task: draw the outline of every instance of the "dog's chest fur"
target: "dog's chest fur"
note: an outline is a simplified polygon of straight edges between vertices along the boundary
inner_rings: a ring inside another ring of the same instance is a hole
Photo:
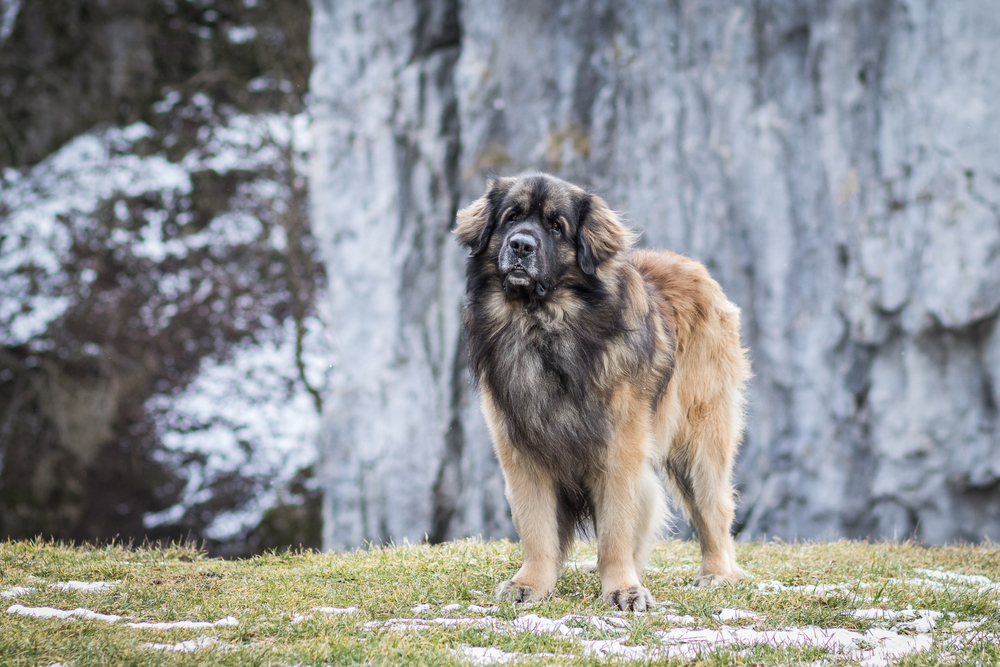
[[[508,438],[514,447],[548,466],[564,468],[593,465],[611,440],[613,419],[609,406],[612,394],[624,382],[651,373],[653,342],[649,323],[628,327],[609,313],[621,312],[619,307],[603,312],[583,308],[571,316],[557,308],[507,301],[502,293],[495,292],[471,299],[466,308],[466,330],[469,337],[470,360],[477,380],[487,388],[496,408],[503,413]],[[633,351],[634,358],[609,360],[608,355],[625,350]],[[628,345],[619,344],[622,337],[633,338]],[[617,368],[619,373],[608,375],[608,368]]]
[[[473,346],[474,368],[479,368],[479,380],[487,386],[495,404],[504,414],[511,443],[518,449],[552,465],[563,465],[567,456],[581,461],[594,459],[610,437],[610,422],[605,399],[592,376],[589,358],[603,353],[597,349],[589,350],[574,336],[555,327],[547,327],[530,314],[517,318],[493,336],[492,344]]]

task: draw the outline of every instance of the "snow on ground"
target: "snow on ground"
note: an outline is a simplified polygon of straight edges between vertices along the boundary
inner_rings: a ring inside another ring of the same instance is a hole
[[[62,590],[74,590],[88,592],[100,591],[110,589],[120,582],[106,582],[102,581],[94,582],[86,582],[74,580],[65,582],[56,582],[48,585],[51,588],[56,588]]]
[[[140,622],[126,623],[127,627],[139,629],[154,629],[158,630],[181,629],[197,629],[213,627],[217,627],[234,626],[238,625],[238,620],[234,617],[229,616],[213,622],[193,621],[151,622]]]
[[[341,614],[354,614],[359,609],[355,606],[352,606],[344,608],[332,607],[325,606],[323,607],[318,607],[314,608],[315,611],[319,611],[326,614],[338,615]]]
[[[62,610],[50,607],[29,607],[19,604],[14,604],[7,609],[7,613],[15,614],[39,618],[58,618],[62,619],[81,618],[89,620],[98,620],[112,623],[121,619],[121,616],[115,615],[100,614],[84,608],[78,608],[71,610]]]
[[[667,613],[662,613],[662,619],[675,625],[693,625],[697,623],[697,619],[693,616],[689,615],[679,615]]]
[[[973,585],[995,587],[996,585],[987,577],[980,575],[966,575],[947,571],[930,569],[916,569],[915,572],[938,580],[951,581]]]
[[[503,664],[521,658],[521,654],[514,652],[507,652],[497,648],[489,647],[483,647],[463,646],[451,651],[456,655],[472,665],[490,665]]]
[[[916,569],[913,571],[924,576],[904,579],[890,578],[888,584],[930,588],[936,590],[945,590],[959,588],[965,590],[972,588],[982,594],[993,593],[1000,593],[1000,584],[982,575],[969,575],[934,569]],[[773,580],[756,584],[757,590],[764,594],[775,594],[785,592],[800,592],[807,595],[826,596],[844,593],[857,593],[857,589],[869,588],[873,585],[869,582],[845,583],[811,585],[788,585]]]
[[[723,622],[742,619],[760,620],[762,618],[759,615],[751,611],[738,609],[722,608],[718,614],[713,614],[713,618],[718,621]]]
[[[808,627],[777,630],[758,630],[753,627],[734,627],[723,624],[717,629],[679,627],[655,632],[658,645],[631,645],[621,638],[589,639],[581,638],[590,627],[607,634],[627,633],[632,625],[625,619],[617,616],[602,617],[571,614],[554,620],[527,613],[509,622],[490,616],[479,618],[398,618],[363,623],[365,629],[395,632],[407,632],[428,630],[436,626],[481,628],[504,634],[553,634],[577,641],[587,656],[601,658],[615,657],[620,659],[642,661],[682,658],[692,659],[722,647],[745,647],[757,645],[770,645],[778,648],[807,647],[823,648],[838,656],[845,657],[864,667],[882,667],[909,653],[928,650],[934,642],[929,634],[901,634],[891,629],[873,628],[863,633],[845,629]],[[517,658],[530,656],[481,647],[462,647],[455,652],[474,665],[501,664]],[[751,611],[729,609],[726,617],[763,619]],[[905,610],[898,615],[909,617]]]
[[[621,615],[603,616],[569,614],[554,620],[529,612],[510,621],[488,615],[477,617],[397,618],[363,622],[363,629],[384,632],[418,632],[436,628],[475,628],[507,635],[528,634],[561,636],[580,645],[585,655],[592,657],[644,661],[680,658],[691,659],[720,648],[735,648],[766,645],[778,648],[817,647],[864,667],[887,667],[907,654],[929,650],[934,641],[930,634],[945,613],[934,610],[859,608],[846,613],[851,617],[895,624],[890,628],[878,626],[862,632],[840,628],[801,627],[759,631],[755,626],[729,626],[725,620],[765,620],[762,616],[749,610],[725,608],[712,616],[721,623],[713,628],[677,627],[655,631],[656,642],[649,645],[631,645],[622,637],[630,632],[633,624]],[[84,608],[62,610],[50,607],[29,607],[16,603],[7,609],[7,613],[39,618],[97,620],[116,624],[122,617],[118,615],[100,614]],[[516,659],[535,657],[573,657],[550,654],[524,654],[487,647],[461,646],[452,652],[473,665],[503,664]],[[239,622],[235,617],[229,616],[216,621],[132,622],[122,624],[133,629],[171,630],[237,626]],[[956,648],[976,642],[998,640],[991,634],[970,632],[987,620],[954,622],[944,644]],[[234,647],[211,637],[203,636],[175,644],[146,643],[142,647],[152,650],[193,651],[215,646],[230,650]],[[938,579],[958,581],[978,587],[993,585],[992,581],[980,576],[961,579],[940,571]],[[109,582],[75,582],[62,590],[102,590]],[[312,610],[329,615],[354,614],[358,607],[316,607]],[[433,612],[434,605],[421,603],[411,608],[414,613]],[[439,611],[457,611],[463,606],[457,602],[439,606]],[[29,594],[35,590],[17,586],[2,593]],[[653,615],[671,623],[674,615],[654,611]],[[601,639],[589,639],[584,636],[595,630],[606,636]],[[469,605],[469,611],[489,611],[496,608]],[[699,620],[690,616],[676,616],[685,624]],[[300,623],[307,617],[294,613],[291,623]]]
[[[0,597],[15,597],[36,591],[37,589],[33,587],[16,586],[0,592]]]
[[[903,581],[909,584],[923,586],[940,590],[962,586],[973,587],[977,589],[979,593],[1000,593],[1000,583],[994,582],[987,577],[980,575],[966,575],[947,571],[931,569],[918,569],[914,571],[931,579],[922,578]]]
[[[183,652],[191,652],[220,645],[227,650],[232,650],[233,646],[220,642],[217,638],[206,636],[201,636],[194,639],[188,640],[173,644],[155,643],[145,643],[140,647],[145,649]]]
[[[606,634],[627,633],[631,627],[629,621],[618,616],[601,617],[572,614],[551,620],[531,613],[507,622],[493,616],[473,617],[403,618],[364,622],[363,627],[369,630],[399,632],[423,631],[433,627],[478,628],[506,634],[556,634],[577,641],[588,656],[601,658],[614,657],[630,660],[659,660],[671,658],[693,658],[721,647],[744,647],[764,644],[780,648],[813,646],[826,649],[835,655],[845,657],[865,667],[882,667],[910,653],[928,650],[934,642],[928,633],[900,634],[893,630],[875,627],[863,633],[844,629],[808,627],[772,631],[723,625],[714,629],[681,627],[656,631],[657,645],[628,645],[625,640],[613,638],[593,640],[580,637],[589,627]],[[48,607],[27,607],[15,603],[6,612],[38,618],[85,619],[116,623],[122,616],[101,614],[82,608],[66,611]],[[474,665],[500,664],[528,655],[506,652],[495,648],[463,646],[454,652]],[[239,620],[230,616],[214,622],[182,621],[158,623],[125,623],[128,628],[167,630],[236,626]],[[218,639],[204,636],[175,644],[146,643],[142,648],[172,651],[193,651],[217,645]],[[871,610],[858,609],[851,613],[856,617],[886,619],[941,616],[941,612],[904,610],[875,615]],[[320,608],[315,609],[328,613],[353,613],[357,608]],[[761,618],[744,610],[728,610],[742,614],[729,615],[734,618]],[[291,622],[301,622],[303,616],[296,614]]]

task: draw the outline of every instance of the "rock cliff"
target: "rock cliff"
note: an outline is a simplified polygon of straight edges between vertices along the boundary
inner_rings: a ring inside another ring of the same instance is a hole
[[[501,483],[468,382],[460,331],[463,257],[448,234],[456,210],[483,191],[487,175],[540,168],[594,189],[643,232],[642,245],[671,248],[703,261],[742,310],[754,371],[747,436],[738,465],[742,537],[914,537],[932,542],[1000,538],[1000,331],[1000,142],[989,121],[1000,116],[1000,15],[988,1],[720,1],[568,0],[552,3],[425,0],[315,2],[312,31],[315,152],[311,190],[314,222],[327,262],[337,353],[321,448],[326,494],[324,540],[327,547],[354,546],[365,540],[442,539],[461,534],[511,535]]]

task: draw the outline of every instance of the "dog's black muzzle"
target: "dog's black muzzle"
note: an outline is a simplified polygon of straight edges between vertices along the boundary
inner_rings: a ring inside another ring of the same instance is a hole
[[[545,262],[541,239],[533,225],[523,224],[514,228],[504,240],[499,257],[499,267],[504,276],[504,291],[534,291],[540,296],[544,296],[548,289],[542,280]]]

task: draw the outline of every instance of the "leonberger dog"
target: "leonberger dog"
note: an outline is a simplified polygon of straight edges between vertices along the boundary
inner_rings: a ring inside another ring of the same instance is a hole
[[[702,264],[670,251],[630,250],[635,236],[600,197],[545,173],[493,179],[484,195],[457,213],[457,239],[470,249],[464,319],[471,368],[505,481],[505,491],[524,550],[523,566],[497,590],[499,599],[526,603],[551,596],[579,526],[594,525],[602,598],[614,608],[641,612],[655,601],[641,581],[653,539],[667,515],[662,478],[666,479],[697,532],[703,557],[695,585],[734,583],[743,578],[730,532],[735,507],[731,473],[744,422],[744,389],[750,373],[746,352],[740,342],[740,314]]]

